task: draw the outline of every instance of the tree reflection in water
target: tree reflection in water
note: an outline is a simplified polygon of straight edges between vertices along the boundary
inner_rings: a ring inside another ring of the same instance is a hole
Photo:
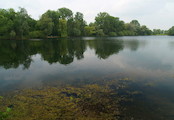
[[[56,63],[64,64],[65,65],[69,64],[73,62],[75,57],[78,61],[84,58],[84,53],[87,49],[87,47],[89,47],[95,50],[95,53],[98,58],[106,59],[110,56],[114,54],[116,54],[121,50],[123,49],[123,43],[121,40],[113,41],[113,42],[102,39],[89,40],[75,39],[65,39],[53,40],[49,39],[51,40],[42,40],[38,41],[28,40],[20,41],[22,40],[4,40],[6,41],[1,40],[0,43],[0,66],[6,69],[13,68],[18,68],[21,64],[25,70],[29,68],[32,61],[32,56],[38,54],[40,54],[43,60],[46,61],[51,64]]]

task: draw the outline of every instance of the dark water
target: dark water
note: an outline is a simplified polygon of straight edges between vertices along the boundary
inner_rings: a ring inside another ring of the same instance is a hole
[[[174,119],[174,37],[166,36],[147,36],[143,37],[128,37],[106,38],[77,38],[53,40],[0,40],[0,91],[1,95],[11,91],[26,88],[39,88],[45,86],[53,86],[69,84],[79,86],[94,83],[104,84],[104,81],[121,78],[130,79],[134,82],[129,86],[129,90],[135,91],[139,91],[143,94],[133,95],[134,102],[130,103],[121,103],[127,106],[127,110],[126,115],[131,115],[138,119],[142,117],[145,119]]]

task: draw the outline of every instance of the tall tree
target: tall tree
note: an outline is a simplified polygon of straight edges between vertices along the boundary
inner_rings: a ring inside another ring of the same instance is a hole
[[[51,35],[56,36],[58,36],[58,27],[60,14],[56,11],[50,10],[49,10],[45,13],[43,14],[45,15],[52,20],[52,21],[54,25],[52,27],[52,31]]]
[[[51,35],[51,34],[53,30],[54,23],[53,23],[51,18],[49,18],[47,14],[43,14],[39,21],[38,20],[38,25],[41,31],[43,31],[44,35],[46,36]]]
[[[22,8],[19,8],[19,11],[15,12],[14,9],[0,9],[0,38],[29,38],[27,37],[34,38],[43,38],[49,36],[59,36],[63,37],[72,36],[85,36],[83,35],[90,36],[114,36],[135,35],[151,35],[152,31],[145,26],[141,26],[140,24],[137,20],[133,20],[129,23],[125,23],[122,21],[117,17],[112,16],[105,12],[102,12],[98,14],[95,18],[95,22],[91,24],[87,25],[84,19],[84,17],[82,13],[78,12],[76,12],[74,16],[73,13],[70,9],[66,8],[61,8],[56,11],[52,10],[49,10],[44,13],[39,20],[35,20],[31,18],[28,14],[26,9]],[[168,32],[168,34],[173,35],[173,28],[171,28]],[[161,32],[165,33],[165,31],[161,31]]]
[[[140,32],[141,27],[139,22],[137,21],[139,20],[132,20],[130,23],[130,25],[131,29],[130,29],[133,33],[134,31],[135,36],[136,35],[142,34]]]
[[[84,35],[84,28],[86,25],[86,23],[83,18],[83,14],[79,12],[78,11],[75,15],[74,20],[75,27],[74,28],[74,36],[79,36]]]
[[[13,24],[11,20],[10,20],[6,17],[2,15],[0,15],[0,36],[3,36],[9,33],[11,28]]]
[[[59,10],[58,8],[59,15],[60,13],[60,18],[65,19],[67,20],[72,18],[73,17],[73,13],[70,9],[66,8],[60,8]]]
[[[140,22],[139,24],[138,20],[133,20],[129,23],[137,27],[140,27]]]
[[[172,27],[168,30],[168,35],[170,35],[174,36],[174,26]]]
[[[64,30],[63,28],[59,28],[60,31],[61,29],[61,33],[60,33],[62,37],[62,31],[63,33],[64,38],[66,36],[73,36],[73,30],[74,26],[73,13],[70,9],[66,8],[62,8],[58,9],[58,12],[60,16],[59,22],[62,22],[60,23],[59,23],[59,27],[65,26]],[[65,31],[66,29],[66,33]]]
[[[18,10],[17,15],[15,22],[15,29],[17,33],[17,35],[21,37],[22,39],[23,37],[23,35],[27,35],[29,32],[29,26],[27,20],[29,18],[30,18],[28,14],[26,9],[24,8],[19,8],[19,12]]]
[[[61,37],[67,37],[68,36],[67,31],[67,21],[64,19],[60,19],[59,22],[59,28]]]
[[[151,35],[152,33],[153,32],[144,25],[142,26],[141,26],[139,35]]]
[[[98,27],[96,28],[101,30],[99,31],[103,31],[105,35],[113,36],[117,36],[118,33],[123,29],[123,25],[124,25],[122,21],[119,20],[119,18],[111,16],[107,13],[105,12],[101,13],[99,13],[95,19],[95,23]]]

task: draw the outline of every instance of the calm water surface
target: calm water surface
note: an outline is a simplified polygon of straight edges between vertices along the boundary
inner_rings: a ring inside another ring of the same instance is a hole
[[[135,91],[141,91],[142,94],[133,96],[135,102],[129,103],[123,103],[123,105],[128,106],[128,111],[126,114],[135,116],[135,117],[139,118],[143,115],[143,118],[152,119],[156,118],[174,120],[174,45],[174,37],[166,36],[146,36],[144,37],[124,37],[102,38],[78,38],[54,40],[27,40],[23,41],[19,40],[0,40],[0,95],[19,89],[30,88],[39,88],[44,86],[71,85],[79,86],[87,84],[96,83],[101,84],[108,80],[124,78],[128,78],[133,81],[128,88]]]

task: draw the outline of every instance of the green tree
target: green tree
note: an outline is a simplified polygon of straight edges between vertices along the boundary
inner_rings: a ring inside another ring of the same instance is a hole
[[[45,36],[51,35],[51,34],[53,30],[54,23],[53,23],[51,18],[49,18],[49,16],[45,14],[43,14],[37,24],[38,24],[38,25],[40,29],[43,33]]]
[[[135,26],[129,23],[126,23],[125,26],[125,30],[121,32],[123,32],[123,35],[128,36],[126,35],[131,36],[137,35]]]
[[[29,19],[30,18],[25,8],[19,8],[19,10],[16,15],[17,15],[15,21],[15,26],[16,34],[19,36],[21,36],[19,37],[23,39],[23,36],[28,34],[29,32],[29,27],[27,19]]]
[[[151,35],[152,33],[153,32],[144,25],[142,26],[141,26],[139,35]]]
[[[140,27],[140,22],[139,24],[138,20],[133,20],[129,23],[131,24],[137,27],[137,28]]]
[[[0,36],[3,36],[9,33],[13,24],[11,20],[10,20],[6,17],[5,17],[2,15],[0,15]]]
[[[70,9],[66,8],[61,8],[59,9],[58,10],[59,15],[60,13],[60,18],[63,19],[67,19],[67,20],[72,18],[73,17],[73,13]]]
[[[60,16],[59,23],[59,32],[61,29],[60,36],[62,36],[62,30],[65,32],[63,32],[64,36],[63,34],[64,37],[70,36],[73,36],[74,32],[74,24],[73,13],[70,9],[66,8],[60,8],[59,10],[58,8],[59,18]],[[61,25],[65,26],[65,28],[61,28],[60,29],[60,25],[61,27],[63,26]],[[66,24],[67,25],[64,25],[62,24]],[[64,31],[65,29],[66,31],[67,32]]]
[[[173,37],[174,33],[174,26],[172,27],[168,30],[168,35],[172,35]]]
[[[49,10],[45,13],[43,14],[45,15],[49,18],[50,18],[53,24],[52,28],[52,32],[51,35],[56,36],[58,36],[58,29],[59,25],[58,27],[59,21],[60,13],[56,12],[58,11]]]
[[[68,36],[67,31],[67,21],[64,19],[60,19],[59,22],[59,29],[61,37],[67,37]]]
[[[10,33],[10,37],[11,39],[15,38],[16,34],[15,31],[12,30]]]
[[[109,28],[107,18],[107,17],[111,16],[107,13],[105,12],[101,13],[99,13],[95,19],[95,23],[98,27],[98,29],[102,29],[106,35],[107,33],[108,35],[108,30]]]
[[[126,23],[124,26],[124,30],[120,32],[120,35],[124,36],[122,35],[124,35],[128,36],[126,35],[130,36],[145,35],[151,35],[152,33],[152,31],[150,29],[143,25],[142,27],[139,22],[137,20],[133,20],[129,23]]]
[[[85,36],[94,36],[96,33],[95,26],[85,26],[84,30],[85,32]]]
[[[165,30],[157,29],[153,29],[153,33],[151,34],[156,35],[165,35],[165,33],[166,35]]]
[[[39,20],[35,20],[29,16],[26,9],[24,8],[20,8],[16,13],[14,9],[10,8],[11,9],[0,9],[0,38],[12,39],[19,38],[45,38],[48,36],[59,36],[63,37],[72,36],[117,36],[132,35],[130,36],[139,35],[151,35],[152,31],[148,28],[145,26],[141,26],[139,22],[137,20],[133,20],[129,23],[124,23],[124,21],[122,21],[117,17],[112,16],[105,12],[102,12],[98,14],[95,18],[95,22],[91,24],[87,25],[84,19],[84,17],[82,13],[78,12],[76,12],[74,16],[73,13],[70,9],[66,8],[61,8],[56,11],[52,10],[49,10],[44,13]],[[164,34],[167,32],[165,31],[155,30],[154,29],[153,34],[158,34],[156,33]],[[168,32],[169,35],[173,34],[172,31],[172,27]]]
[[[130,31],[134,32],[135,35],[139,35],[140,33],[141,26],[139,22],[137,21],[139,20],[132,20],[130,23]]]
[[[83,18],[84,17],[82,13],[78,12],[75,14],[74,20],[75,28],[74,30],[76,31],[74,34],[74,36],[80,36],[84,35],[84,29],[86,25],[86,23]]]
[[[96,32],[96,36],[105,36],[105,34],[103,30],[104,29],[97,29]]]
[[[105,12],[101,13],[99,13],[95,19],[95,23],[97,27],[96,27],[99,31],[103,31],[104,34],[110,36],[110,35],[113,36],[113,35],[116,36],[124,27],[123,21],[120,21],[119,18],[111,16],[107,13]]]
[[[67,20],[67,32],[68,36],[74,36],[74,32],[76,32],[74,30],[75,26],[74,22],[74,18],[71,18]]]

